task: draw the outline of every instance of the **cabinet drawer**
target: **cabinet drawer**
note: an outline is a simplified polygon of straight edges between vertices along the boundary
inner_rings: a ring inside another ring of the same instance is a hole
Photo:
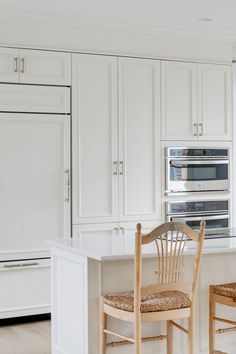
[[[1,285],[0,300],[0,318],[14,317],[19,316],[51,312],[50,311],[50,259],[43,259],[37,260],[34,260],[7,262],[0,263],[0,281]]]
[[[20,49],[20,59],[21,63],[20,74],[20,82],[24,83],[37,84],[61,85],[70,86],[71,84],[71,53],[56,52],[33,50],[24,50]]]
[[[64,87],[42,86],[26,85],[22,85],[0,84],[0,111],[19,112],[46,113],[70,113],[70,88]]]

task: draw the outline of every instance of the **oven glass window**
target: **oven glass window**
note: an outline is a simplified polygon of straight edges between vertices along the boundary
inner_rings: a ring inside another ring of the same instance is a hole
[[[228,180],[228,164],[193,164],[181,165],[181,163],[176,164],[176,166],[173,162],[170,166],[170,181],[205,181],[224,180]]]
[[[221,218],[223,219],[207,220],[206,221],[206,230],[215,229],[227,228],[229,227],[228,220],[227,218]],[[199,230],[200,226],[200,221],[198,220],[194,220],[190,221],[186,221],[186,224],[190,226],[191,228],[195,230]]]

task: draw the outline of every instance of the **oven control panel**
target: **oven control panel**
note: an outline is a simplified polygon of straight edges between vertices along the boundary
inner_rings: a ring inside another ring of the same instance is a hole
[[[182,148],[175,147],[171,148],[168,148],[167,156],[170,157],[196,157],[200,158],[207,157],[228,157],[228,149],[222,148],[215,148],[217,149],[211,148]]]
[[[185,201],[175,202],[168,202],[166,205],[167,209],[166,211],[168,215],[185,214],[193,213],[218,212],[228,212],[229,210],[229,201],[227,200],[215,200],[213,201],[189,201],[183,202]]]

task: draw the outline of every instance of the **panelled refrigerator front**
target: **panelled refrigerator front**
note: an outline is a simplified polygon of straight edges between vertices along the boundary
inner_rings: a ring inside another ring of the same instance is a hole
[[[0,301],[0,318],[5,318],[50,312],[50,257],[48,241],[70,236],[70,93],[70,87],[14,84],[0,84],[0,228],[0,280],[1,284]]]

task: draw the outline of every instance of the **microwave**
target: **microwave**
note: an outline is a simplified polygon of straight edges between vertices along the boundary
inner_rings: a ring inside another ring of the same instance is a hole
[[[166,149],[166,194],[189,192],[198,192],[221,191],[229,191],[230,186],[229,175],[229,148],[188,148],[170,147]]]

